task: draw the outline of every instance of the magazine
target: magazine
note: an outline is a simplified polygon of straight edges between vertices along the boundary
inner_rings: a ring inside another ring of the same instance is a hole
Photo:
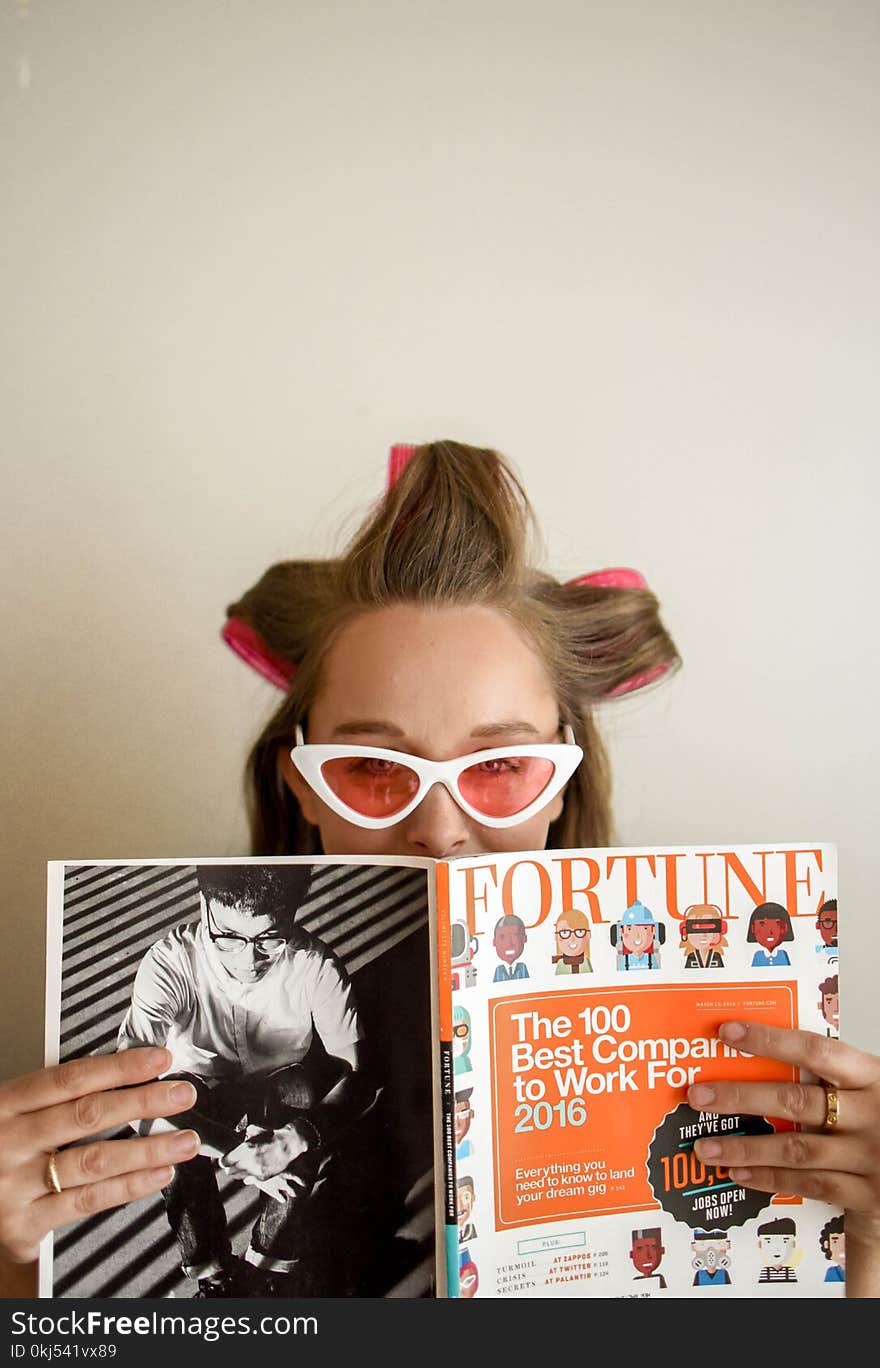
[[[48,888],[47,1062],[158,1040],[172,1050],[172,1073],[197,1080],[209,1102],[170,1124],[193,1125],[203,1141],[188,1194],[172,1191],[84,1219],[43,1243],[40,1296],[193,1297],[207,1250],[226,1250],[238,1269],[226,1295],[266,1295],[266,1270],[281,1269],[287,1295],[398,1297],[645,1297],[845,1294],[843,1213],[822,1203],[742,1188],[724,1169],[700,1163],[692,1147],[699,1136],[784,1130],[779,1119],[715,1116],[690,1109],[685,1089],[702,1078],[796,1079],[798,1071],[777,1061],[752,1058],[719,1040],[721,1021],[743,1018],[838,1035],[836,852],[833,844],[526,851],[441,861],[386,856],[50,862]],[[332,1093],[349,1036],[356,1041],[365,1090],[312,1169],[293,1162],[296,1183],[242,1176],[230,1159],[278,1125],[264,1098],[279,1078],[309,1079],[315,1096],[286,1098],[323,1124],[320,1097]],[[279,934],[271,919],[249,925],[226,915],[244,878],[285,899],[292,918]],[[272,959],[258,982],[228,981],[227,942],[235,953],[250,940],[244,959]],[[302,1016],[304,992],[314,1029],[301,1039],[272,1016]]]

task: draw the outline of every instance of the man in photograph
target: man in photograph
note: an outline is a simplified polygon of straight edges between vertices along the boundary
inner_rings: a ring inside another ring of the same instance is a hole
[[[130,1005],[118,1032],[118,1048],[160,1044],[172,1052],[171,1076],[186,1078],[197,1090],[193,1111],[174,1117],[174,1126],[195,1128],[203,1142],[198,1156],[178,1166],[163,1195],[168,1219],[178,1243],[184,1272],[198,1284],[197,1297],[340,1295],[352,1294],[334,1239],[349,1249],[352,1240],[340,1240],[340,1219],[354,1214],[333,1196],[350,1127],[377,1097],[361,1066],[361,1031],[351,983],[341,963],[321,942],[295,925],[295,915],[307,895],[311,871],[308,865],[198,865],[200,918],[174,928],[147,951],[138,968]],[[234,1256],[217,1171],[259,1190],[258,1212],[244,1260]],[[147,1134],[157,1123],[141,1122],[138,1131]]]

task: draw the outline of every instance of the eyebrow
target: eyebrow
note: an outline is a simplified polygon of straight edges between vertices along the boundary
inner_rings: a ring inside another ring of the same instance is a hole
[[[403,730],[390,722],[376,719],[352,719],[335,726],[330,737],[344,736],[349,737],[363,735],[369,735],[382,734],[398,738],[404,735]]]
[[[404,730],[387,720],[377,719],[350,719],[334,727],[331,736],[335,738],[340,736],[349,737],[379,734],[395,738],[405,737]],[[505,737],[516,735],[540,736],[539,729],[523,719],[488,723],[472,730],[470,734],[471,739],[482,739],[490,737]]]

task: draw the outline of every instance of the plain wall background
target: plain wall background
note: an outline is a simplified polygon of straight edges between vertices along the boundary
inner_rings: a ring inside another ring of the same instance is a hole
[[[880,12],[875,3],[710,0],[444,4],[202,0],[121,5],[110,0],[19,0],[2,9],[2,400],[3,974],[0,1038],[5,1073],[41,1064],[45,862],[49,858],[196,856],[247,853],[240,775],[246,748],[277,699],[218,639],[225,609],[275,559],[333,552],[383,486],[389,444],[449,437],[500,447],[520,470],[546,533],[546,566],[564,577],[608,565],[636,565],[649,577],[685,662],[674,681],[607,710],[621,841],[640,844],[834,840],[839,844],[845,1036],[880,1049],[873,950],[878,648],[876,621],[880,156]]]

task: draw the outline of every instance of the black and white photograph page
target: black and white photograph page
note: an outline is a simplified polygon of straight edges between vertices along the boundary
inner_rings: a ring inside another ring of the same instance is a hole
[[[174,1167],[172,1181],[155,1198],[81,1219],[57,1234],[44,1253],[40,1293],[56,1297],[204,1298],[432,1295],[434,1283],[433,1137],[427,873],[420,868],[331,862],[318,860],[89,863],[54,864],[50,870],[48,979],[57,989],[47,1008],[47,1042],[56,1034],[59,1061],[143,1046],[164,1046],[173,1059],[165,1078],[193,1091],[193,1106],[168,1119],[144,1117],[114,1133],[121,1139],[171,1128],[201,1141],[196,1156]]]

